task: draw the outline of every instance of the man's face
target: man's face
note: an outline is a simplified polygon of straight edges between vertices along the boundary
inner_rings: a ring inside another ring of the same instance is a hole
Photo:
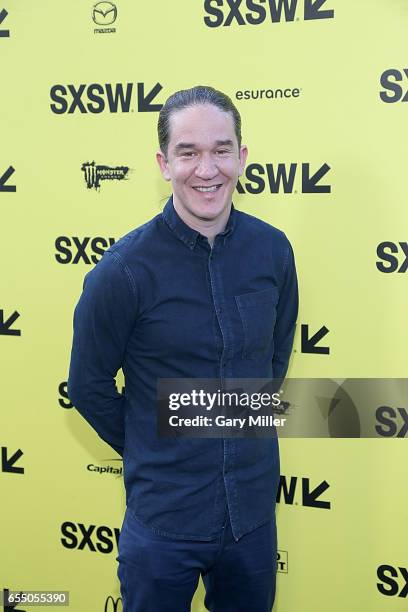
[[[186,218],[216,221],[229,208],[232,201],[232,195],[238,180],[244,169],[247,156],[247,149],[244,145],[239,149],[234,129],[233,117],[230,112],[225,112],[210,103],[190,107],[175,111],[170,117],[170,136],[167,157],[160,150],[156,155],[163,177],[172,183],[173,197],[176,208],[182,209]]]

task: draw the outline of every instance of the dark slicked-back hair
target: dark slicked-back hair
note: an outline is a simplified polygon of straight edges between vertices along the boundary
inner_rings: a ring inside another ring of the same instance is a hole
[[[168,145],[170,138],[170,122],[171,114],[179,110],[196,105],[210,104],[225,112],[231,112],[233,119],[235,132],[239,148],[241,145],[241,118],[237,109],[230,98],[225,94],[209,86],[196,86],[190,89],[181,90],[174,93],[167,99],[159,114],[158,125],[158,134],[159,146],[166,158],[168,154]]]

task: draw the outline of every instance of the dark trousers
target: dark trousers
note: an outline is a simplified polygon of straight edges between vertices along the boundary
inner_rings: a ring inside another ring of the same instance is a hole
[[[206,591],[204,603],[209,612],[271,612],[275,595],[277,544],[275,519],[259,527],[236,542],[233,537],[228,514],[219,538],[211,542],[187,540],[176,540],[156,534],[132,516],[131,511],[127,510],[125,516],[119,540],[118,569],[124,612],[190,612],[192,599],[201,575]]]

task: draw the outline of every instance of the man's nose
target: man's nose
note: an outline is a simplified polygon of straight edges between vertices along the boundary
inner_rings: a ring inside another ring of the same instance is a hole
[[[202,156],[199,160],[195,170],[195,174],[199,177],[208,180],[214,177],[218,174],[218,169],[214,159],[210,156]]]

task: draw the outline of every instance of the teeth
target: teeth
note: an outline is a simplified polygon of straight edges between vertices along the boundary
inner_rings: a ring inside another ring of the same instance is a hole
[[[217,190],[218,188],[218,186],[214,186],[210,187],[193,187],[197,190],[201,192],[212,192]]]

